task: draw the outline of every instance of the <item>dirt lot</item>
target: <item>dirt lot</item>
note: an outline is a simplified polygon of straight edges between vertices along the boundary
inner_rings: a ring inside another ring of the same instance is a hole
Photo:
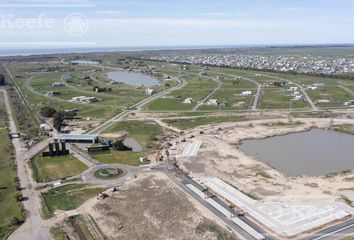
[[[265,163],[261,162],[237,149],[236,143],[244,139],[257,139],[307,130],[313,127],[327,128],[331,125],[336,124],[353,124],[354,120],[350,119],[309,119],[294,119],[294,121],[300,121],[302,124],[295,124],[287,125],[287,120],[282,120],[286,124],[279,124],[277,119],[222,124],[197,128],[192,132],[187,134],[187,140],[189,135],[194,135],[196,139],[202,141],[202,146],[197,157],[183,157],[181,153],[190,140],[185,143],[180,143],[175,146],[177,154],[177,159],[182,167],[186,169],[194,178],[205,177],[218,177],[231,184],[255,198],[258,198],[264,201],[301,201],[305,200],[312,201],[324,200],[325,201],[333,201],[341,199],[341,195],[338,191],[347,190],[345,196],[352,200],[353,195],[351,194],[354,176],[354,171],[343,173],[339,173],[333,176],[313,177],[296,177],[286,176]],[[201,130],[205,134],[198,134]]]
[[[130,183],[125,185],[119,192],[95,205],[90,213],[102,231],[109,239],[144,240],[163,240],[167,239],[174,240],[191,239],[196,240],[223,239],[227,240],[235,239],[232,234],[213,221],[209,219],[205,212],[201,212],[196,205],[189,200],[186,194],[170,183],[168,179],[163,175],[157,174],[149,174],[135,179]]]

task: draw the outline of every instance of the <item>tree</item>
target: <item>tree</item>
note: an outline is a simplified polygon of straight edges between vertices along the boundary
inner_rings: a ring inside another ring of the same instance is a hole
[[[5,84],[5,76],[2,74],[0,74],[0,86],[4,86]]]
[[[58,130],[59,131],[60,131],[62,126],[65,119],[64,116],[64,112],[62,111],[58,112],[56,112],[53,117],[53,124],[54,128]]]
[[[44,117],[49,118],[53,117],[56,112],[56,110],[54,108],[50,107],[42,107],[40,111],[41,116]]]
[[[119,139],[121,140],[116,140],[116,141],[112,143],[112,149],[122,151],[131,151],[132,149],[131,147],[127,146],[123,143],[123,139]]]

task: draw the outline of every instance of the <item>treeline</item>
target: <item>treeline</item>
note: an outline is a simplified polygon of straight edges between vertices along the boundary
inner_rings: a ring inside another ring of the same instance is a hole
[[[9,98],[12,109],[12,112],[16,122],[19,131],[25,135],[22,136],[26,139],[34,138],[38,136],[40,132],[39,125],[39,121],[35,118],[34,114],[30,108],[25,102],[24,98],[20,95],[20,91],[5,69],[1,63],[0,68],[0,74],[4,76],[4,80],[6,88]]]
[[[69,120],[74,118],[78,115],[77,114],[75,111],[58,111],[54,108],[46,106],[47,107],[42,107],[40,111],[41,116],[47,118],[53,118],[53,127],[60,132],[62,127],[66,125],[65,122],[65,120]]]

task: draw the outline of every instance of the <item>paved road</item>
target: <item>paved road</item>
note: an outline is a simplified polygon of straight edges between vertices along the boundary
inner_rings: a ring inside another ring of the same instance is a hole
[[[169,170],[167,166],[161,165],[152,169],[156,171],[166,174],[166,176],[182,190],[187,194],[192,197],[211,212],[222,221],[231,229],[232,229],[239,238],[249,240],[254,240],[254,238],[237,225],[229,218],[222,214],[203,199],[199,197],[199,196],[186,186],[187,184],[191,184],[201,190],[205,189],[203,186],[191,179],[185,178],[181,181],[175,177],[173,173]],[[212,198],[227,209],[229,205],[216,197]],[[266,239],[276,239],[271,237],[266,237]],[[260,233],[264,232],[262,229]],[[254,228],[257,230],[259,229]],[[244,219],[241,220],[244,221]],[[230,214],[231,216],[231,211]]]
[[[261,90],[261,84],[260,84],[256,81],[252,79],[246,77],[240,76],[235,76],[230,74],[220,73],[221,74],[222,74],[229,77],[239,77],[243,79],[251,82],[256,85],[256,92],[254,100],[251,108],[253,111],[257,110],[260,98]]]
[[[318,232],[302,239],[306,240],[337,240],[342,239],[349,236],[353,236],[354,234],[354,218],[351,218],[343,223],[327,228]]]
[[[126,110],[115,116],[96,128],[88,132],[89,133],[99,133],[103,131],[111,126],[117,122],[122,120],[124,118],[131,113],[135,112],[140,111],[143,106],[164,96],[168,94],[173,91],[178,90],[186,86],[186,82],[182,79],[182,80],[177,77],[178,78],[173,78],[171,79],[176,80],[180,83],[176,86],[151,96],[133,105]]]
[[[48,230],[42,226],[42,220],[40,214],[40,199],[37,192],[33,188],[34,184],[31,178],[31,173],[27,166],[26,161],[27,157],[37,152],[37,148],[33,149],[28,153],[22,150],[25,149],[23,144],[19,138],[16,138],[12,140],[16,153],[16,157],[18,176],[19,177],[23,196],[29,199],[22,202],[26,213],[26,218],[25,223],[18,228],[14,233],[9,236],[8,240],[20,240],[24,239],[33,240],[47,240],[52,238]],[[5,103],[9,118],[9,128],[11,132],[17,132],[17,130],[12,113],[10,104],[6,90],[5,93]]]
[[[198,108],[202,105],[213,95],[222,87],[222,82],[216,78],[211,77],[207,77],[203,76],[203,78],[211,79],[212,80],[216,82],[217,83],[217,87],[209,94],[196,105],[192,110],[193,111],[197,111]]]
[[[342,85],[338,85],[338,87],[342,88],[344,90],[353,96],[354,96],[354,91],[353,91],[350,89]]]
[[[251,108],[253,111],[256,110],[257,110],[260,98],[261,90],[261,84],[260,84],[256,81],[252,79],[245,77],[241,77],[241,78],[251,82],[255,84],[257,88],[256,91],[255,97]]]

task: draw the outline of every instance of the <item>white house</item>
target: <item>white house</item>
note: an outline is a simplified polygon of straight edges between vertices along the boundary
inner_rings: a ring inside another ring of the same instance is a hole
[[[48,132],[52,131],[52,128],[47,124],[41,124],[40,127],[41,130]]]
[[[211,99],[205,104],[209,105],[216,106],[218,105],[218,103],[217,99]]]
[[[297,95],[295,96],[294,96],[293,100],[297,101],[304,100],[304,97],[301,95]]]
[[[317,90],[319,88],[316,86],[308,86],[307,88],[310,90]]]
[[[298,91],[299,88],[297,87],[291,87],[287,90],[289,91],[293,91],[292,92]]]
[[[317,100],[317,103],[327,104],[330,103],[330,100]]]
[[[61,82],[54,82],[53,84],[52,82],[52,87],[60,87],[65,86],[65,84]]]
[[[252,91],[244,91],[240,94],[243,96],[251,96],[252,95]]]
[[[150,88],[147,88],[145,91],[145,92],[147,95],[151,95],[155,94],[155,90]]]
[[[84,104],[90,103],[97,102],[97,98],[95,97],[94,97],[78,96],[77,97],[73,97],[70,101],[69,99],[69,102],[76,102]]]
[[[193,102],[193,98],[186,98],[183,103],[188,104],[192,104]]]
[[[344,106],[354,106],[354,100],[350,100],[350,101],[344,103]]]

